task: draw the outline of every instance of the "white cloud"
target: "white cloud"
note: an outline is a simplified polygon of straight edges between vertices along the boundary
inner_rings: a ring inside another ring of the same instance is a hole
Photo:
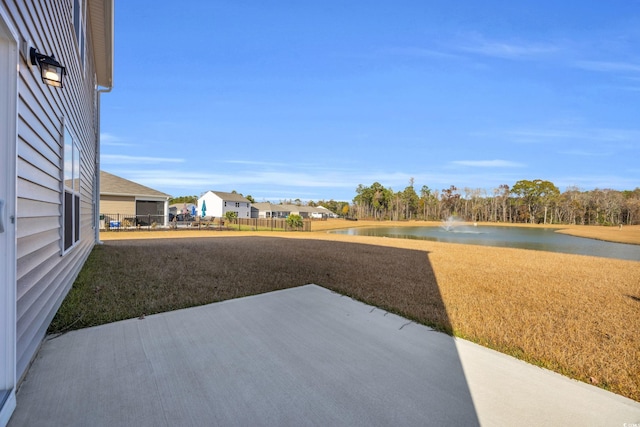
[[[101,141],[104,142],[115,142],[120,141],[120,138],[108,133],[101,133],[100,136]]]
[[[573,64],[575,67],[587,70],[601,72],[640,72],[640,64],[638,63],[623,62],[603,61],[579,61]]]
[[[552,142],[560,140],[574,140],[589,141],[612,142],[628,142],[637,141],[640,137],[640,130],[630,129],[600,128],[578,128],[570,129],[548,128],[543,127],[539,128],[528,128],[512,129],[504,131],[504,135],[519,142]]]
[[[426,46],[399,46],[383,48],[379,51],[385,55],[393,55],[417,58],[451,60],[464,60],[469,59],[470,55],[515,60],[530,60],[555,56],[560,52],[566,50],[560,43],[539,43],[516,40],[491,40],[477,33],[453,36],[445,41],[441,40]]]
[[[101,133],[100,136],[100,144],[103,146],[129,146],[132,145],[126,142],[125,142],[120,138],[114,135],[107,133]]]
[[[465,40],[457,43],[454,47],[457,50],[484,56],[494,57],[506,59],[531,59],[555,53],[562,49],[557,45],[548,43],[532,43],[509,40],[490,40],[481,35],[475,35],[467,36]]]
[[[287,163],[271,162],[258,161],[240,160],[227,160],[223,163],[238,164],[253,166],[263,166],[282,167],[287,166]]]
[[[182,163],[186,160],[178,158],[162,158],[158,157],[136,156],[127,155],[107,154],[101,154],[101,162],[111,164],[144,164],[167,163]]]
[[[520,163],[511,161],[503,160],[499,160],[465,160],[453,161],[450,163],[457,165],[465,166],[486,168],[493,167],[514,168],[523,167],[524,165]]]
[[[625,91],[636,92],[640,92],[640,86],[616,86],[613,88]]]
[[[571,150],[562,150],[557,153],[570,156],[585,157],[592,157],[601,156],[599,157],[609,156],[613,153],[609,152],[604,152],[600,149],[592,151],[581,149],[575,149]]]
[[[396,55],[401,56],[421,58],[452,59],[460,59],[464,57],[461,55],[443,51],[432,49],[420,47],[395,47],[391,48],[387,48],[382,50],[382,54]]]
[[[351,188],[356,186],[344,181],[351,178],[347,176],[327,173],[320,175],[314,173],[294,172],[276,172],[256,170],[252,171],[244,171],[240,174],[234,173],[216,173],[194,172],[175,170],[133,170],[127,169],[125,173],[128,179],[153,187],[192,187],[196,186],[204,191],[213,187],[224,188],[233,187],[262,186],[311,187]]]
[[[603,189],[633,190],[638,187],[638,182],[636,179],[613,175],[590,175],[588,176],[573,176],[559,177],[552,182],[561,189],[574,186],[584,190]]]

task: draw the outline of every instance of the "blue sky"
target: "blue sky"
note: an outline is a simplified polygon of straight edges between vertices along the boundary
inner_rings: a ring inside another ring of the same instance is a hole
[[[503,184],[511,186],[521,179],[548,179],[560,188],[631,190],[640,186],[640,0],[584,1],[333,1],[269,1],[217,0],[185,2],[137,0],[116,2],[114,90],[102,97],[101,169],[175,196],[234,190],[262,201],[334,199],[352,201],[358,183],[368,186],[377,181],[395,191],[403,190],[413,177],[416,192],[425,185],[435,191],[451,187],[491,190]]]

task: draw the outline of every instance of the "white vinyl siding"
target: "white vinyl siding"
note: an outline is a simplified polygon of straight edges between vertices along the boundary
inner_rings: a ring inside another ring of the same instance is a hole
[[[0,6],[6,10],[22,39],[30,41],[31,45],[47,55],[54,54],[57,60],[68,69],[63,89],[53,88],[43,84],[36,67],[30,65],[27,58],[22,57],[19,65],[17,143],[17,221],[16,230],[17,252],[17,349],[17,377],[23,376],[41,341],[49,324],[94,244],[92,209],[95,166],[97,117],[96,116],[95,70],[92,59],[90,37],[85,37],[87,54],[84,69],[80,64],[73,24],[72,1],[50,1],[18,2],[0,0]],[[68,127],[82,154],[77,170],[80,182],[75,193],[78,197],[77,221],[78,241],[61,257],[64,181],[64,129]]]
[[[198,216],[201,216],[202,206],[203,200],[206,204],[206,217],[224,217],[227,211],[235,212],[239,218],[250,218],[251,212],[250,203],[243,197],[237,194],[218,192],[208,191],[198,199]]]
[[[102,195],[100,198],[100,214],[111,215],[118,214],[131,216],[135,215],[135,196],[118,196]]]
[[[16,339],[15,334],[16,316],[15,303],[16,299],[15,276],[16,272],[15,263],[16,252],[14,219],[17,207],[15,202],[16,156],[17,85],[17,66],[19,58],[19,35],[9,21],[8,14],[0,7],[0,170],[0,232],[0,425],[7,424],[16,405],[16,380],[15,357]]]
[[[77,44],[81,69],[84,70],[85,64],[86,36],[86,27],[85,23],[86,19],[86,10],[85,1],[81,0],[73,0],[73,21]]]

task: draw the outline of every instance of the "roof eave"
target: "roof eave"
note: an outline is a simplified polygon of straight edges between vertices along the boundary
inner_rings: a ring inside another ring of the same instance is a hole
[[[114,52],[114,0],[88,0],[88,12],[90,16],[90,23],[96,71],[97,84],[102,87],[113,88]]]
[[[140,198],[142,197],[147,198],[170,199],[171,197],[172,196],[166,194],[160,195],[153,195],[137,193],[133,194],[134,193],[128,193],[106,192],[100,192],[100,195],[112,196],[133,197]]]

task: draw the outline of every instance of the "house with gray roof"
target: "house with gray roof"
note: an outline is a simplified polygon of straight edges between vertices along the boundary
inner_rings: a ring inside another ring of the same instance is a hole
[[[252,218],[286,218],[291,212],[290,208],[292,205],[273,204],[269,202],[260,202],[252,204]]]
[[[251,218],[251,204],[249,200],[237,193],[231,193],[216,191],[206,191],[198,200],[198,216],[209,218],[216,217],[220,218],[225,216],[226,212],[235,212],[238,218]]]
[[[252,203],[252,218],[285,218],[291,214],[299,215],[303,218],[311,218],[316,219],[327,218],[332,212],[323,207],[316,207],[304,205],[282,204],[275,204],[267,202]]]
[[[101,170],[100,175],[100,212],[106,221],[120,221],[125,218],[129,219],[139,225],[149,225],[153,223],[168,226],[169,203],[170,195]]]

